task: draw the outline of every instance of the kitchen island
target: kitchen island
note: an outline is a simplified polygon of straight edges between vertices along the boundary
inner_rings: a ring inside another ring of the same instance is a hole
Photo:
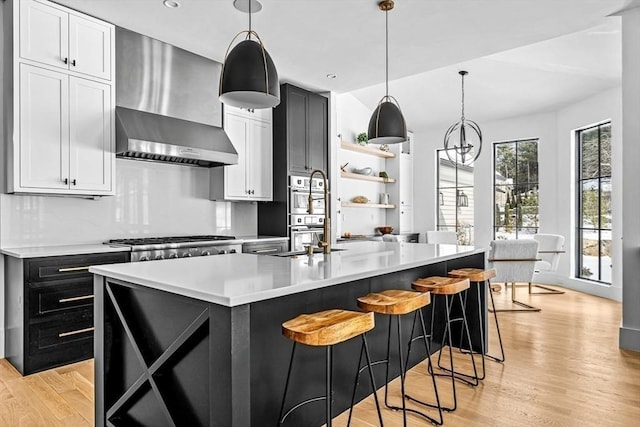
[[[290,258],[237,254],[90,267],[95,276],[95,359],[96,425],[172,425],[236,427],[276,425],[292,343],[281,335],[281,323],[300,314],[333,308],[357,310],[356,297],[390,288],[409,289],[414,278],[445,274],[453,268],[485,267],[484,249],[451,245],[364,242],[336,246],[333,253]],[[324,394],[324,359],[322,350],[302,346],[298,352],[290,396],[303,398]],[[335,347],[334,383],[336,415],[348,407],[355,367],[360,349],[357,339]],[[289,425],[323,425],[323,404],[307,406],[290,417]],[[376,318],[377,327],[368,334],[373,358],[382,359],[386,351],[386,319]],[[469,293],[468,313],[472,331],[477,331],[478,317],[475,293]],[[435,336],[442,336],[442,303],[436,307]],[[418,345],[410,363],[411,367],[426,357]],[[367,380],[362,378],[357,399],[365,397],[369,392]],[[377,386],[383,385],[385,369],[376,369]],[[482,300],[482,325],[486,325],[486,305]],[[410,333],[411,321],[405,321],[406,337]],[[476,333],[472,332],[474,347],[480,344]]]

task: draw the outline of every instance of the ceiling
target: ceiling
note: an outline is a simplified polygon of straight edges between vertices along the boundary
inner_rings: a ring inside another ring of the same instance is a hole
[[[444,126],[460,117],[460,68],[470,72],[465,81],[467,117],[478,122],[555,108],[621,84],[621,38],[619,17],[606,17],[622,9],[640,5],[640,0],[396,0],[396,6],[389,14],[389,55],[390,93],[398,99],[411,130]],[[350,92],[372,110],[384,92],[384,13],[378,9],[376,0],[261,0],[264,9],[253,15],[253,27],[263,40],[277,67],[281,79],[317,91]],[[124,8],[122,0],[55,0],[60,3],[134,31],[145,34],[209,58],[222,62],[229,43],[238,32],[248,28],[248,15],[235,9],[232,0],[179,0],[181,7],[176,9],[164,7],[161,0],[127,0]],[[329,79],[326,74],[336,74],[337,78]]]

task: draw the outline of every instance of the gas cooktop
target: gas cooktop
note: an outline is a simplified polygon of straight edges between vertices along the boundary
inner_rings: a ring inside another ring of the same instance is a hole
[[[212,235],[197,235],[193,236],[185,236],[163,237],[128,238],[122,239],[113,239],[106,242],[109,244],[134,246],[147,245],[177,244],[186,243],[197,243],[217,241],[232,240],[236,238],[234,236]]]
[[[127,246],[131,248],[131,262],[141,261],[158,260],[174,258],[182,258],[196,256],[202,256],[234,253],[238,253],[242,251],[242,247],[240,243],[234,243],[235,237],[231,236],[209,235],[198,235],[194,236],[156,237],[121,239],[112,239],[105,244]]]

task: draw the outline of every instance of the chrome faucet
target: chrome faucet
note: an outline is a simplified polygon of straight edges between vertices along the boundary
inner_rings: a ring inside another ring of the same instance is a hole
[[[328,205],[328,181],[325,172],[319,169],[316,169],[311,172],[310,179],[307,214],[313,214],[313,196],[311,190],[311,183],[313,176],[317,173],[321,174],[324,182],[324,219],[323,240],[319,240],[318,247],[323,248],[324,254],[328,254],[331,252],[330,245],[330,221]]]

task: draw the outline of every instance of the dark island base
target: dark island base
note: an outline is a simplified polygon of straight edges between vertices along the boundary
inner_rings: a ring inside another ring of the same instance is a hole
[[[292,343],[281,335],[281,323],[298,315],[332,308],[357,309],[356,298],[368,293],[393,288],[410,289],[411,282],[418,277],[441,275],[454,268],[484,267],[484,253],[297,294],[230,308],[114,280],[96,276],[96,426],[205,426],[236,427],[276,425],[289,361]],[[324,393],[324,353],[322,348],[298,346],[289,397],[291,403]],[[334,416],[349,407],[360,344],[359,338],[334,347]],[[306,406],[286,419],[289,426],[318,426],[325,423],[323,402]],[[376,328],[368,334],[373,361],[385,358],[386,351],[388,316],[376,316]],[[476,292],[469,292],[467,309],[474,349],[479,349],[478,318]],[[435,333],[438,343],[443,333],[444,306],[443,298],[436,301]],[[425,358],[424,344],[417,342],[412,351],[411,367]],[[360,401],[370,393],[368,375],[362,375],[357,397]],[[403,338],[408,340],[414,316],[405,316],[403,320]],[[384,385],[385,369],[381,366],[374,368],[378,388]],[[454,346],[459,343],[460,327],[453,329]],[[432,312],[430,305],[424,312],[428,329]],[[486,304],[482,299],[483,329],[486,323]],[[397,377],[400,371],[393,363],[392,376]],[[392,351],[392,359],[397,362],[397,350]],[[440,348],[434,343],[432,353]]]

